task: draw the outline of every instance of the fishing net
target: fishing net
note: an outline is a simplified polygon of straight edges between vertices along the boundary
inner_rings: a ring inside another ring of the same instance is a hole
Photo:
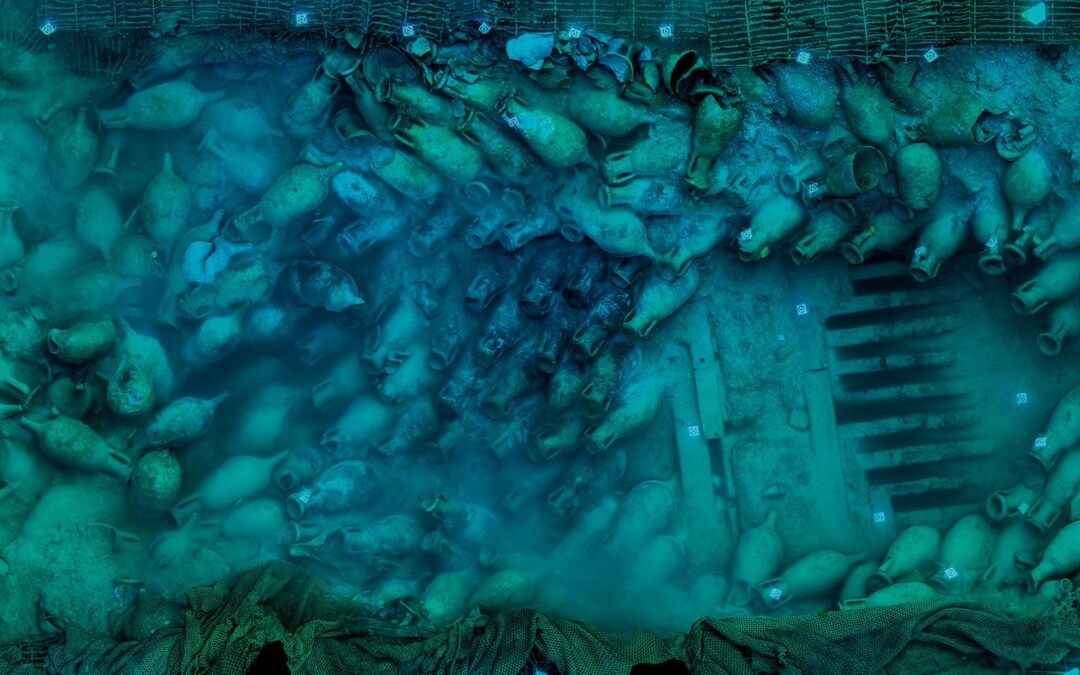
[[[642,40],[666,40],[682,48],[694,48],[714,65],[759,65],[806,51],[818,57],[853,57],[871,61],[886,57],[905,59],[923,55],[929,47],[956,45],[1036,43],[1065,44],[1080,40],[1080,0],[1059,0],[1043,3],[1045,14],[1027,12],[1036,3],[1013,0],[632,0],[616,2],[593,0],[173,0],[42,0],[37,6],[37,18],[62,32],[104,34],[228,30],[333,36],[349,31],[388,38],[421,35],[440,40],[459,27],[476,28],[485,23],[494,31],[510,35],[538,31],[562,31],[577,26]]]
[[[266,672],[270,661],[294,674],[333,672],[394,673],[530,673],[540,670],[529,664],[544,663],[549,672],[570,675],[629,673],[634,665],[682,662],[693,673],[807,672],[1004,672],[1058,663],[1080,647],[1080,616],[1072,593],[1048,616],[1012,619],[994,609],[969,603],[932,602],[783,618],[705,618],[695,623],[687,633],[664,639],[645,631],[611,634],[524,608],[489,617],[472,616],[440,631],[394,625],[362,615],[357,604],[333,594],[322,581],[288,562],[274,562],[243,572],[213,585],[188,590],[189,607],[183,620],[140,642],[78,637],[55,638],[43,660],[37,650],[0,649],[0,673],[45,670],[58,673],[143,672],[194,672],[213,673]],[[25,652],[35,658],[20,660]]]

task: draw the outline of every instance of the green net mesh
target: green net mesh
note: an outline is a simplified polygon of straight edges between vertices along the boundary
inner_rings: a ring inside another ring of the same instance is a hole
[[[52,22],[61,32],[105,34],[109,33],[232,30],[333,35],[348,31],[388,37],[401,36],[406,25],[418,34],[440,39],[460,26],[476,26],[482,21],[507,34],[535,31],[558,31],[576,25],[641,40],[666,39],[710,57],[712,65],[755,65],[789,57],[804,49],[822,57],[846,56],[874,60],[884,56],[905,59],[920,55],[930,46],[1031,43],[1064,44],[1080,39],[1080,0],[1060,0],[1048,4],[1045,20],[1036,25],[1022,15],[1031,4],[1007,0],[664,0],[605,2],[582,0],[358,0],[154,0],[44,0],[38,4],[38,20]]]
[[[288,562],[274,562],[236,575],[213,585],[188,590],[189,607],[182,622],[159,631],[146,641],[127,641],[71,635],[54,638],[50,644],[0,649],[0,673],[46,671],[60,673],[247,673],[269,644],[282,653],[291,673],[521,673],[539,654],[563,675],[594,675],[628,673],[634,665],[683,661],[692,673],[732,673],[1009,672],[1058,663],[1080,647],[1080,621],[1073,592],[1048,616],[1020,619],[1008,617],[996,609],[969,603],[930,602],[784,618],[704,618],[686,632],[666,640],[646,631],[612,634],[522,608],[492,617],[468,617],[441,631],[397,626],[363,616],[356,605],[333,594],[322,581]]]

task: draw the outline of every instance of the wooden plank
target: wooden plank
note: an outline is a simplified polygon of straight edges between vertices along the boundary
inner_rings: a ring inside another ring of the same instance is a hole
[[[824,327],[808,315],[808,320],[801,328],[804,364],[806,368],[805,395],[809,424],[811,461],[807,463],[810,482],[818,498],[816,522],[847,522],[849,517],[843,459],[836,422],[832,388],[832,374],[827,366]],[[852,534],[846,526],[838,529],[844,531],[847,538]]]
[[[714,569],[721,559],[724,549],[731,546],[731,533],[717,508],[713,484],[713,470],[711,464],[709,442],[702,436],[694,390],[688,381],[682,380],[674,389],[672,399],[672,411],[683,494],[683,515],[687,535],[685,539],[691,572],[697,574]]]
[[[972,459],[994,455],[999,449],[998,443],[989,439],[982,439],[909,447],[898,449],[861,453],[857,455],[858,464],[865,471],[928,463]]]
[[[704,309],[699,306],[694,308],[689,318],[689,328],[688,343],[690,348],[701,428],[704,438],[710,440],[718,439],[724,436],[724,392],[720,382],[721,375],[711,337],[711,331],[708,319]]]

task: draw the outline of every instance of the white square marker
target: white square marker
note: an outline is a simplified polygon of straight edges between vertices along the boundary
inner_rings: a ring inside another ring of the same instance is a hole
[[[665,39],[673,37],[673,27],[670,23],[666,23],[659,26],[659,33],[660,37]]]
[[[739,233],[739,239],[742,241],[748,241],[752,239],[753,235],[752,230],[748,228],[744,230]]]
[[[46,36],[50,36],[56,32],[57,30],[56,26],[50,21],[45,21],[38,27],[41,33]]]
[[[801,303],[796,305],[796,312],[797,316],[804,316],[808,314],[808,308],[805,303]]]
[[[480,34],[485,35],[491,32],[491,25],[486,21],[481,21],[478,26],[478,30]]]
[[[1028,403],[1028,394],[1023,392],[1016,394],[1016,401],[1017,405],[1024,405]]]
[[[294,24],[297,26],[305,26],[309,24],[309,16],[308,12],[296,12],[294,15]]]
[[[700,437],[701,433],[700,426],[696,425],[692,425],[687,427],[688,436],[692,438]]]
[[[568,30],[568,37],[572,39],[576,39],[582,36],[582,29],[576,26],[571,26]]]
[[[886,514],[882,511],[878,511],[873,513],[873,523],[884,523],[886,519]]]
[[[416,32],[415,26],[410,23],[406,23],[402,25],[402,35],[405,37],[411,37],[415,36]]]
[[[932,63],[938,59],[940,55],[934,47],[930,47],[925,53],[924,51],[923,57],[928,63]]]
[[[1036,448],[1043,448],[1047,447],[1047,438],[1043,436],[1035,438],[1033,446]]]
[[[811,59],[811,54],[807,51],[801,50],[796,53],[794,58],[796,62],[803,65],[810,63]]]

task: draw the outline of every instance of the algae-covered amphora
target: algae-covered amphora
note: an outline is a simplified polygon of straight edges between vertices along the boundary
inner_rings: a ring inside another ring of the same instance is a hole
[[[355,306],[364,304],[364,300],[360,297],[355,280],[346,270],[327,262],[310,260],[294,260],[287,269],[287,278],[290,289],[296,297],[309,306],[321,308],[329,312],[343,312]]]
[[[109,379],[106,389],[106,403],[111,411],[122,418],[136,419],[152,413],[156,400],[156,392],[152,375],[137,362],[125,358]]]
[[[576,360],[568,357],[563,357],[557,363],[548,380],[546,398],[548,408],[553,411],[561,411],[578,402],[582,390],[586,383],[586,368]]]
[[[890,212],[886,211],[870,217],[865,228],[850,240],[840,244],[840,253],[848,263],[854,265],[862,264],[869,256],[879,253],[886,253],[896,250],[913,236],[917,227],[915,221],[902,221]]]
[[[961,206],[950,201],[940,205],[934,217],[918,236],[914,255],[910,267],[910,273],[917,282],[924,283],[936,277],[943,263],[961,250],[970,238],[969,219],[966,210]]]
[[[198,151],[206,151],[216,156],[235,185],[245,192],[251,194],[261,194],[267,189],[276,177],[277,162],[252,145],[243,145],[223,139],[214,128],[209,128],[198,147]]]
[[[199,516],[196,514],[189,518],[177,528],[162,532],[155,540],[151,542],[147,550],[147,555],[156,567],[166,567],[183,558],[192,555],[196,542],[196,537],[200,523]]]
[[[605,493],[619,481],[625,474],[627,466],[627,457],[624,450],[616,451],[593,456],[587,455],[579,458],[572,464],[560,485],[548,495],[547,502],[550,508],[562,518],[569,518],[584,504],[594,497]]]
[[[942,591],[955,591],[971,588],[986,565],[986,559],[992,549],[994,542],[994,532],[989,521],[981,514],[970,514],[959,519],[950,527],[943,537],[938,557],[940,570],[927,582]]]
[[[937,529],[923,525],[916,525],[908,528],[900,533],[887,552],[884,561],[868,582],[868,588],[875,590],[891,584],[898,579],[923,567],[937,556],[940,548],[941,534]]]
[[[442,495],[433,495],[422,502],[422,509],[440,522],[442,529],[461,543],[472,546],[484,544],[494,544],[502,528],[500,521],[491,510],[483,506],[460,499],[448,498]]]
[[[687,163],[684,178],[688,184],[700,191],[708,190],[710,183],[710,171],[716,159],[728,145],[741,128],[744,117],[741,107],[724,107],[715,96],[707,95],[699,102],[695,110],[691,143],[691,153]]]
[[[943,172],[943,165],[935,148],[927,143],[918,142],[909,144],[900,149],[894,157],[897,189],[901,201],[913,211],[922,211],[933,205],[941,191]]]
[[[97,110],[98,120],[104,128],[129,128],[148,131],[167,131],[185,128],[197,119],[204,106],[225,96],[224,91],[202,92],[188,81],[178,80],[156,85],[137,91],[118,108],[110,110]]]
[[[580,312],[561,304],[545,321],[536,350],[535,368],[541,373],[555,373],[564,359],[569,342],[580,321]]]
[[[691,150],[691,127],[685,123],[670,121],[663,121],[651,126],[648,138],[627,149],[610,154],[600,162],[600,174],[607,185],[620,185],[640,177],[657,176],[666,176],[673,172],[685,172]]]
[[[112,248],[110,258],[112,266],[117,273],[123,276],[141,278],[160,275],[164,273],[164,268],[166,256],[164,248],[151,238],[143,234],[128,234],[116,240]]]
[[[1011,227],[1014,232],[1020,232],[1029,213],[1046,199],[1050,191],[1050,167],[1041,153],[1030,151],[1009,165],[1002,180],[1002,189],[1012,213]]]
[[[781,64],[774,69],[777,83],[777,91],[786,105],[788,118],[798,125],[813,129],[825,129],[836,116],[837,88],[834,74],[825,65]]]
[[[420,121],[435,124],[447,123],[455,117],[455,107],[452,99],[434,92],[425,85],[417,81],[406,81],[389,77],[381,79],[376,85],[374,91],[377,100],[394,106],[401,114]]]
[[[993,492],[986,499],[985,508],[987,514],[994,522],[1001,522],[1027,513],[1032,503],[1039,494],[1025,483],[1019,483],[1010,488]]]
[[[1003,196],[995,184],[984,189],[978,197],[971,220],[971,230],[977,244],[981,246],[978,259],[979,269],[986,274],[997,275],[1003,274],[1006,270],[1003,249],[1008,241],[1010,233],[1010,222]]]
[[[1005,586],[1022,586],[1025,582],[1026,571],[1019,561],[1032,559],[1031,552],[1041,547],[1041,533],[1027,524],[1023,518],[1015,518],[997,534],[993,549],[987,559],[989,563],[980,575],[978,581],[979,586],[994,588]]]
[[[703,213],[696,216],[691,215],[680,219],[681,230],[678,242],[660,256],[658,263],[661,267],[677,277],[685,273],[696,259],[703,257],[710,252],[729,236],[723,219],[710,214]]]
[[[243,502],[221,520],[221,533],[228,541],[243,540],[270,546],[281,546],[293,541],[293,528],[286,515],[285,508],[279,499],[261,498]],[[211,523],[204,520],[204,526]]]
[[[592,452],[604,451],[620,439],[625,438],[647,426],[658,413],[666,393],[662,385],[646,376],[640,376],[637,380],[621,389],[616,396],[616,403],[603,420],[586,428],[584,434],[588,449]]]
[[[192,207],[192,198],[190,188],[174,171],[171,153],[164,153],[162,170],[149,182],[144,192],[140,204],[140,211],[146,233],[169,251],[180,235],[185,230]]]
[[[795,264],[800,265],[811,262],[822,254],[836,251],[840,244],[855,226],[854,222],[843,218],[831,210],[827,210],[812,215],[803,235],[788,251],[789,255]]]
[[[855,566],[848,574],[841,587],[839,593],[839,598],[840,602],[852,599],[862,598],[866,596],[866,583],[870,576],[876,571],[878,564],[876,561],[869,561]]]
[[[236,312],[225,316],[210,316],[202,321],[181,347],[181,356],[184,362],[197,369],[205,368],[219,362],[235,350],[240,344],[243,329],[241,313]]]
[[[545,248],[534,258],[530,267],[528,280],[519,294],[518,305],[521,311],[531,318],[544,318],[554,309],[567,276],[566,262],[567,252],[562,246],[553,245]]]
[[[1045,532],[1054,525],[1080,486],[1080,451],[1071,448],[1065,452],[1061,459],[1054,463],[1041,492],[1038,498],[1033,500],[1025,515],[1029,523],[1041,532]],[[1048,441],[1045,436],[1040,436]]]
[[[19,205],[13,200],[0,197],[0,270],[7,268],[23,258],[25,251],[23,242],[14,224],[14,213],[19,209]]]
[[[641,337],[647,337],[659,322],[675,314],[697,291],[699,283],[699,275],[696,269],[692,269],[688,272],[672,281],[668,281],[658,274],[654,274],[643,282],[634,307],[625,315],[623,328]]]
[[[779,576],[761,581],[757,586],[763,605],[772,608],[783,606],[793,599],[803,599],[821,596],[840,587],[846,578],[851,567],[865,558],[865,553],[848,554],[832,549],[818,549],[803,556],[787,567]]]
[[[404,150],[397,149],[392,146],[384,146],[376,152],[372,162],[372,172],[391,187],[403,195],[417,202],[427,202],[434,198],[443,189],[443,182],[438,173],[416,156]]]
[[[864,598],[855,598],[839,602],[839,610],[845,610],[864,609],[874,607],[885,607],[934,599],[940,597],[938,591],[933,587],[921,581],[905,581],[885,587],[876,590]]]
[[[167,512],[174,504],[179,494],[182,478],[181,466],[171,451],[160,449],[147,452],[136,462],[131,475],[131,501],[136,514],[144,518],[151,518]]]
[[[325,200],[329,191],[329,184],[334,175],[345,166],[341,161],[324,167],[302,162],[289,168],[273,181],[256,206],[238,215],[234,221],[236,229],[242,236],[255,243],[263,243],[280,234],[282,229],[319,207]]]
[[[1028,212],[1018,235],[1011,241],[1004,245],[1002,252],[1006,264],[1010,267],[1020,267],[1027,263],[1036,246],[1042,241],[1052,236],[1051,211],[1045,203]]]
[[[805,210],[799,201],[787,195],[777,194],[765,200],[755,211],[747,228],[740,232],[738,246],[740,261],[749,262],[762,260],[770,254],[772,247],[786,240],[802,225],[806,218]]]
[[[499,304],[488,321],[474,347],[473,354],[476,364],[482,368],[488,368],[526,336],[529,319],[520,312],[514,297],[507,295]]]
[[[776,528],[777,518],[777,511],[770,511],[762,524],[742,531],[735,546],[730,576],[732,585],[727,601],[734,606],[745,606],[750,603],[754,589],[761,581],[772,576],[779,568],[783,556],[784,544]]]
[[[399,141],[413,150],[418,156],[452,183],[462,184],[474,180],[484,168],[484,158],[475,147],[467,143],[450,129],[433,124],[416,121],[410,122],[400,115],[395,121],[392,127],[396,137]]]
[[[649,539],[636,550],[625,570],[625,579],[629,588],[636,589],[655,588],[669,583],[685,570],[688,558],[685,544],[680,537],[669,535],[658,535]]]
[[[1075,521],[1068,524],[1057,532],[1044,551],[1039,564],[1028,572],[1027,585],[1029,592],[1035,592],[1045,580],[1073,575],[1080,567],[1080,521]]]
[[[1066,210],[1053,222],[1050,236],[1040,239],[1033,251],[1034,255],[1041,260],[1047,260],[1060,251],[1069,250],[1080,248],[1080,211],[1074,207]]]
[[[607,257],[595,249],[586,249],[577,258],[572,266],[573,271],[562,290],[563,298],[570,307],[577,309],[584,309],[591,306],[602,285],[608,274],[609,264]]]
[[[571,83],[566,100],[566,112],[569,118],[585,129],[612,137],[621,137],[629,134],[639,127],[652,121],[654,117],[645,107],[622,97],[613,89],[599,89],[591,85],[584,78],[578,77]]]
[[[43,421],[35,421],[23,416],[19,422],[33,433],[43,454],[58,465],[90,473],[103,473],[127,481],[131,474],[131,462],[126,456],[110,447],[98,434],[95,430],[78,420],[63,416],[59,416]]]
[[[466,603],[482,579],[474,567],[462,570],[441,573],[434,577],[422,593],[423,610],[427,619],[432,625],[441,626],[456,620],[466,613]]]
[[[1036,277],[1021,285],[1012,295],[1012,306],[1020,315],[1030,315],[1039,312],[1049,304],[1068,299],[1080,292],[1080,251],[1071,251],[1054,256],[1040,271]]]
[[[988,111],[986,103],[977,98],[961,95],[954,98],[942,101],[935,110],[928,115],[919,126],[921,139],[938,147],[972,145],[989,139],[981,128],[981,124],[992,111]]]
[[[108,260],[115,242],[123,233],[125,226],[125,219],[121,214],[119,205],[110,193],[98,185],[90,185],[76,204],[74,231],[82,241],[101,252],[103,257]]]
[[[493,170],[506,180],[516,184],[529,184],[541,175],[543,170],[537,157],[518,141],[475,110],[471,110],[457,125],[457,131],[465,140],[477,147]]]
[[[331,103],[341,87],[341,81],[330,74],[324,66],[320,63],[313,77],[302,85],[288,100],[282,114],[283,127],[287,134],[294,139],[302,139],[314,134],[326,120]]]
[[[290,518],[297,519],[306,514],[317,513],[339,513],[362,507],[374,499],[379,493],[379,479],[372,465],[362,460],[353,459],[336,463],[325,471],[308,486],[290,495],[284,504]]]
[[[608,410],[615,390],[624,373],[626,352],[622,349],[614,345],[601,351],[590,365],[587,385],[581,390],[582,406],[583,410],[589,417],[596,417]]]
[[[431,401],[422,397],[407,404],[395,423],[394,429],[383,435],[374,445],[374,451],[392,460],[416,448],[421,447],[425,441],[441,428],[442,423]]]
[[[427,324],[427,320],[416,304],[404,297],[384,318],[382,322],[370,332],[365,340],[360,362],[362,369],[370,375],[382,374],[396,369],[409,355],[405,350],[409,347]]]
[[[288,451],[285,458],[275,467],[272,476],[272,482],[278,489],[288,492],[296,490],[303,484],[314,480],[326,469],[332,464],[332,458],[317,444],[312,443],[293,448]]]
[[[600,189],[599,199],[602,206],[608,208],[619,206],[628,206],[640,213],[651,215],[670,215],[680,213],[688,209],[690,205],[690,194],[685,184],[665,177],[641,177],[619,185],[603,185]]]
[[[580,178],[568,183],[554,198],[555,209],[564,220],[560,232],[567,240],[577,243],[587,238],[613,257],[630,257],[643,255],[651,259],[658,257],[648,237],[644,221],[632,210],[624,207],[604,208],[598,204],[596,187],[583,173]]]
[[[1039,435],[1030,455],[1047,471],[1053,468],[1061,453],[1080,442],[1080,386],[1075,386],[1066,393],[1056,407],[1044,431]]]
[[[218,407],[228,396],[227,392],[211,399],[202,399],[194,397],[186,397],[175,400],[157,412],[147,426],[144,433],[146,444],[151,447],[180,447],[196,441],[208,432]]]
[[[894,141],[894,118],[892,106],[882,90],[859,78],[853,70],[844,70],[849,76],[841,87],[840,103],[849,127],[856,138],[862,142],[880,148],[884,148]]]
[[[46,341],[46,348],[52,357],[63,363],[79,365],[91,362],[103,356],[113,348],[119,335],[116,325],[111,319],[94,317],[81,321],[63,329],[55,328],[49,330]]]
[[[881,179],[887,172],[887,165],[881,152],[870,146],[863,146],[840,158],[830,166],[820,186],[817,197],[850,197],[866,193],[877,188]]]
[[[99,138],[87,123],[87,108],[81,107],[75,114],[70,122],[52,136],[50,140],[48,158],[50,168],[60,187],[66,190],[71,190],[82,184],[94,169],[98,155]]]
[[[596,301],[586,317],[574,332],[569,345],[570,353],[581,361],[588,361],[594,358],[605,344],[620,328],[631,306],[632,296],[625,289],[611,289]]]
[[[286,452],[269,457],[258,457],[250,455],[238,455],[228,459],[208,475],[201,483],[196,492],[178,501],[170,512],[177,523],[183,523],[194,514],[223,510],[243,500],[259,495],[269,486],[272,472],[277,464],[286,458]]]
[[[362,394],[353,401],[332,426],[323,433],[320,441],[321,447],[333,458],[353,458],[365,456],[369,444],[375,441],[378,434],[388,426],[393,419],[391,410],[373,396]]]
[[[256,102],[238,97],[218,100],[207,105],[201,113],[201,120],[233,142],[246,145],[256,144],[269,138],[282,138],[286,135],[281,129],[268,121],[265,110]]]
[[[675,481],[646,480],[634,486],[620,502],[611,530],[602,542],[602,547],[617,557],[639,547],[652,536],[661,532],[669,525],[676,511],[679,501]]]
[[[552,168],[568,168],[586,159],[588,155],[585,132],[576,124],[562,115],[552,111],[528,107],[523,101],[511,95],[502,102],[501,111],[504,119],[511,128],[518,132],[533,152]]]
[[[1063,347],[1069,342],[1080,336],[1080,297],[1072,300],[1061,302],[1052,309],[1047,318],[1047,327],[1045,332],[1039,334],[1036,338],[1038,349],[1047,356],[1055,356],[1061,353]]]

